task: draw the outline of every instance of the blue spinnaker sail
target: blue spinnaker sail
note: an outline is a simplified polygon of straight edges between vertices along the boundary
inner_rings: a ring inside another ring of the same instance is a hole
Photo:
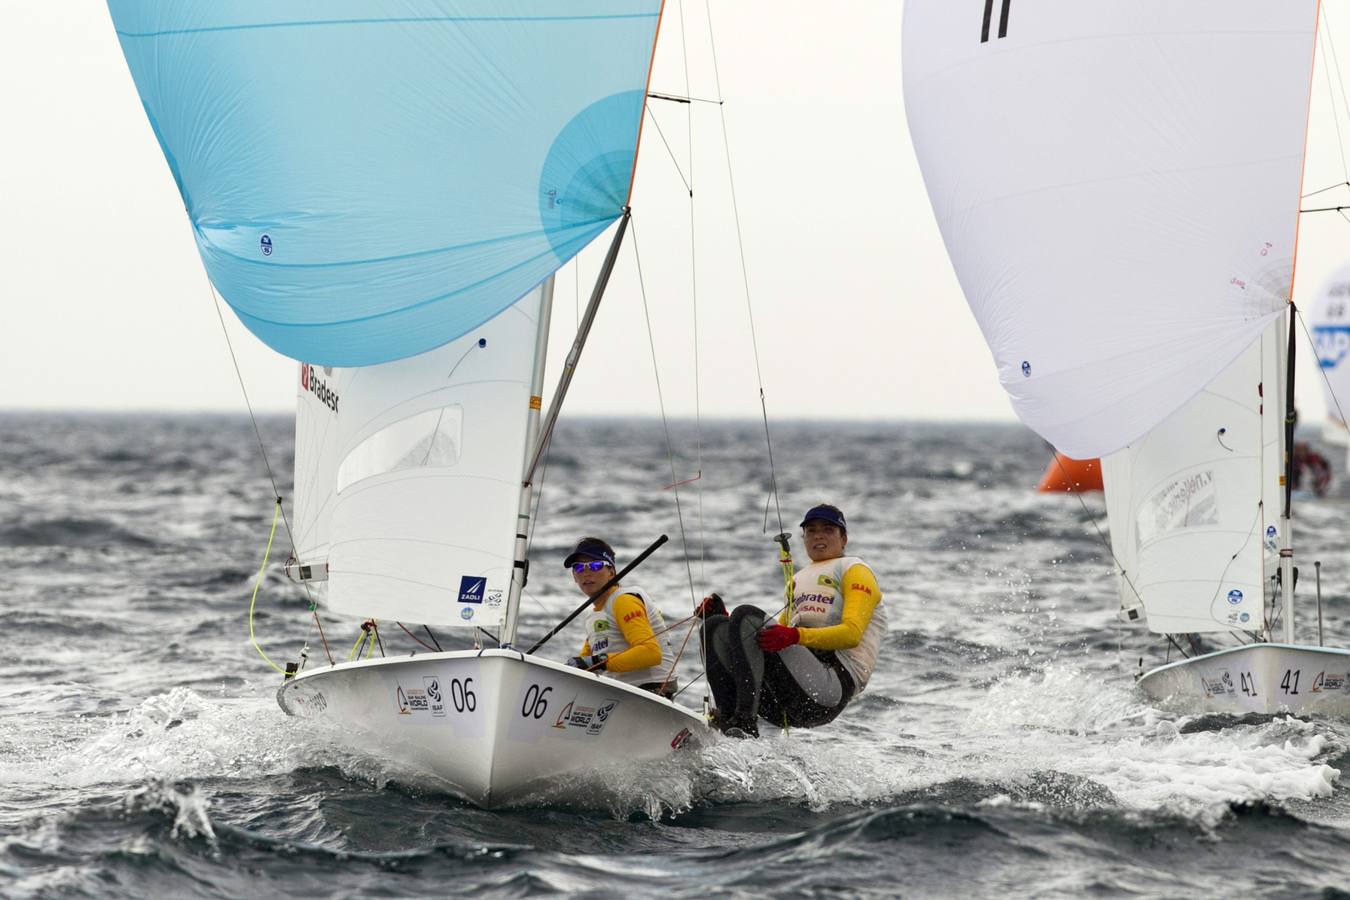
[[[449,342],[497,314],[565,263],[618,217],[628,200],[661,0],[355,0],[244,2],[219,0],[109,0],[110,12],[141,99],[183,198],[203,261],[214,284],[248,328],[271,347],[293,358],[331,366],[369,365],[409,356]]]

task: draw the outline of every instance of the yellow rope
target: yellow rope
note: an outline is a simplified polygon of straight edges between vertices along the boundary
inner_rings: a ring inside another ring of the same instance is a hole
[[[276,503],[272,524],[263,560],[256,578],[249,609],[248,621],[250,641],[264,661],[279,673],[284,675],[285,671],[268,657],[256,640],[254,632],[254,611],[258,594],[267,566],[282,508],[282,502],[279,496]]]
[[[787,608],[787,622],[791,624],[794,612],[793,603],[793,581],[795,576],[793,559],[790,554],[787,535],[780,535],[779,544],[779,562],[783,572],[785,581],[785,592]],[[783,728],[785,733],[789,731],[789,727],[786,708],[783,714]]]
[[[793,604],[793,594],[794,564],[788,548],[787,542],[785,540],[779,544],[779,562],[783,572],[785,581],[785,595],[787,603],[788,621],[790,622],[794,613]]]

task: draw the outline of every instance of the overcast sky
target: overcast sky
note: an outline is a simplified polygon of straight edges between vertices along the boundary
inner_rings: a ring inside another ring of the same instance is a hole
[[[900,93],[900,0],[851,0],[822,7],[818,2],[742,3],[713,0],[714,34],[765,389],[771,417],[1012,419],[990,358],[947,260],[908,139]],[[243,410],[241,394],[182,205],[139,102],[104,4],[95,0],[3,0],[0,4],[0,83],[4,83],[0,298],[0,408]],[[648,118],[634,197],[634,218],[667,412],[691,415],[697,397],[704,415],[758,416],[758,396],[717,105],[651,103],[677,165]],[[577,413],[656,413],[658,400],[632,244],[624,252],[567,406]],[[693,96],[716,97],[703,1],[689,3],[683,30],[680,3],[668,0],[652,90],[685,94],[682,30],[686,31]],[[226,307],[231,336],[255,407],[276,411],[294,408],[294,366],[243,331]],[[1320,282],[1348,254],[1350,224],[1332,215],[1304,219],[1296,299],[1306,306]],[[1344,180],[1327,83],[1318,65],[1306,189]],[[551,356],[555,371],[576,322],[576,284],[586,294],[606,242],[605,238],[559,274]],[[689,204],[682,182],[691,170],[695,193],[698,339],[693,338]],[[1309,352],[1303,352],[1301,404],[1305,421],[1323,417]],[[1349,0],[1325,3],[1333,25],[1350,24]],[[1342,27],[1335,28],[1336,50],[1350,54]],[[688,159],[688,122],[692,113],[694,158]]]

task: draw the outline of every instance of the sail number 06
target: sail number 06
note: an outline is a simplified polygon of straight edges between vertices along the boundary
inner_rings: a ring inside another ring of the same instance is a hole
[[[521,710],[522,718],[541,719],[547,711],[548,705],[546,696],[554,689],[550,686],[541,688],[538,684],[531,684],[525,693]]]
[[[456,711],[462,713],[466,711],[471,712],[476,711],[476,697],[471,687],[473,677],[468,677],[462,682],[458,679],[452,679],[450,686],[451,699]]]

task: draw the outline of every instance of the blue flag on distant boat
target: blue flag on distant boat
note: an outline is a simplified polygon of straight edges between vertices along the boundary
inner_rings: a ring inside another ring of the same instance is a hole
[[[497,314],[554,272],[615,220],[628,202],[661,0],[432,0],[238,3],[221,0],[109,0],[110,11],[136,87],[183,198],[203,261],[215,286],[250,330],[271,347],[291,357],[329,366],[369,365],[417,354],[453,340]]]

